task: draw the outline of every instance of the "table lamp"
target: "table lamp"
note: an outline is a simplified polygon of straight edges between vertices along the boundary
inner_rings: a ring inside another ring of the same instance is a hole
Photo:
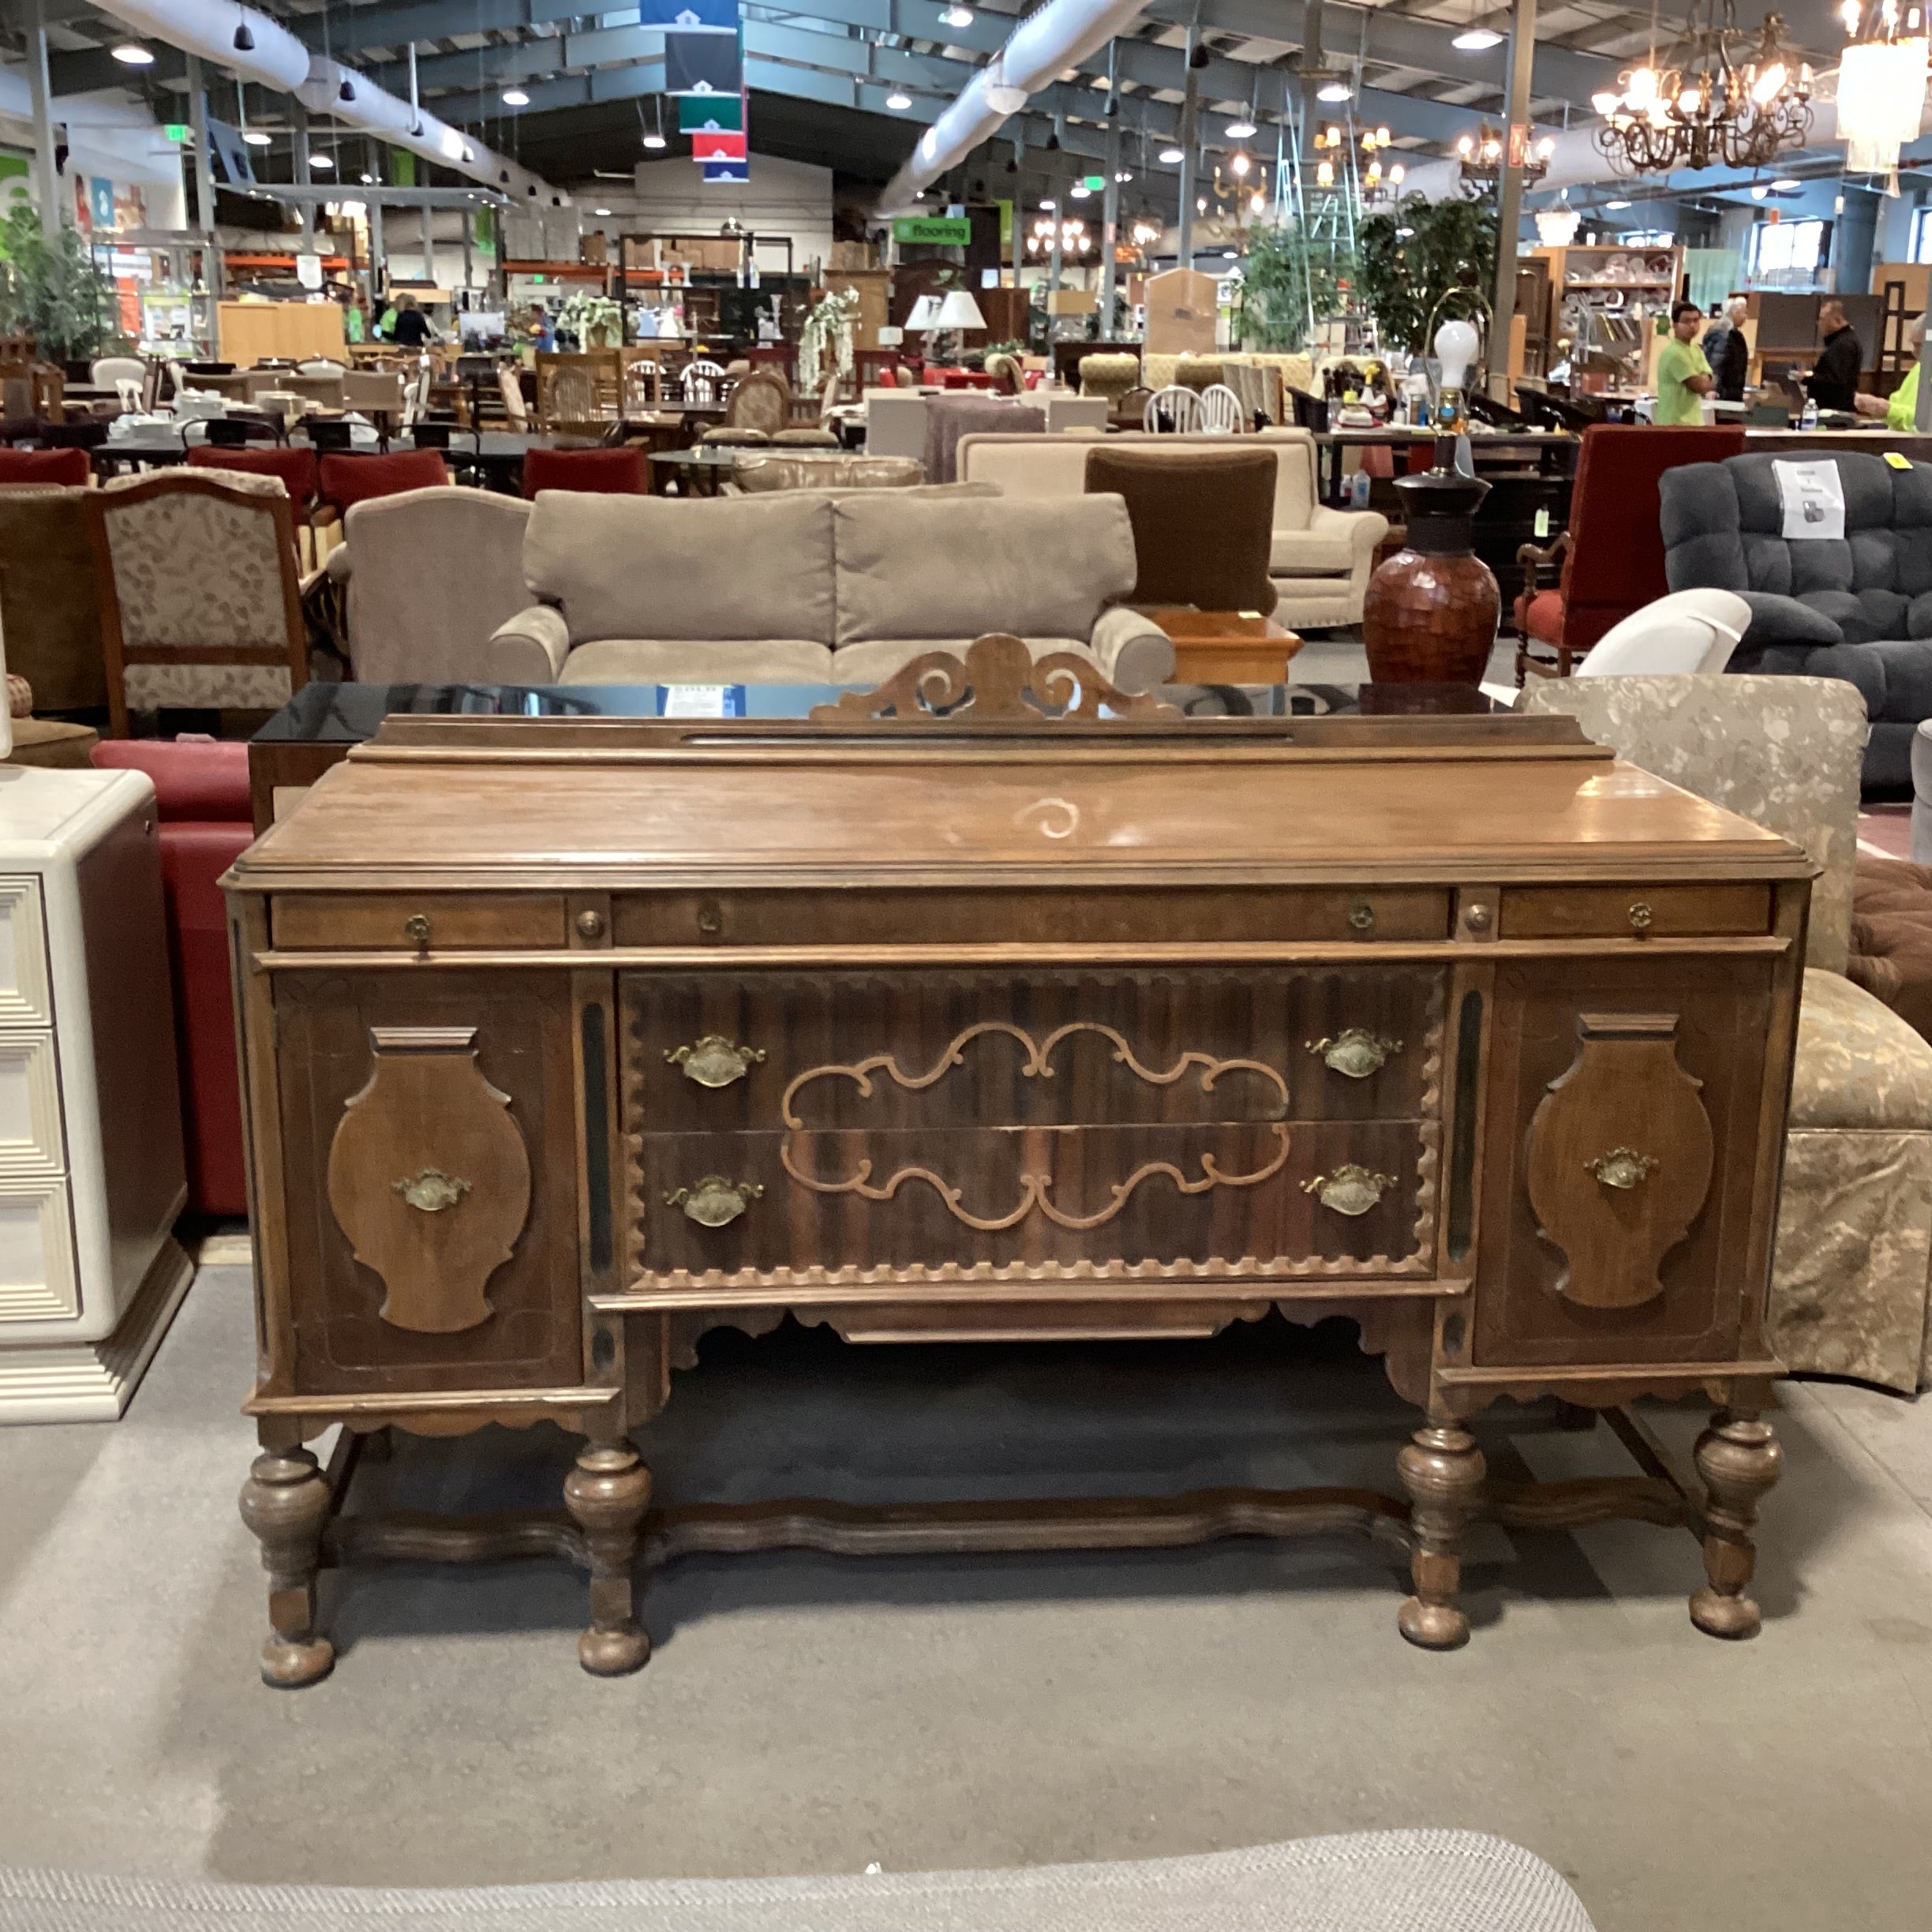
[[[942,305],[938,298],[930,293],[917,298],[904,326],[908,332],[929,333],[938,326],[938,317]]]
[[[956,289],[949,292],[939,306],[934,327],[945,330],[985,329],[987,325],[982,313],[970,291]]]
[[[1469,371],[1477,353],[1480,339],[1475,326],[1466,320],[1455,319],[1444,322],[1435,336],[1434,346],[1440,368],[1439,396],[1436,423],[1439,436],[1461,435],[1466,429],[1465,391]]]

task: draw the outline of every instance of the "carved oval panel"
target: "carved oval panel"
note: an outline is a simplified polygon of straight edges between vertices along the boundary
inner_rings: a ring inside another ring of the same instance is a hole
[[[530,1208],[530,1174],[527,1152],[505,1095],[485,1080],[477,1065],[474,1028],[375,1028],[369,1031],[374,1065],[369,1083],[346,1103],[330,1148],[328,1182],[331,1207],[358,1260],[381,1279],[387,1293],[379,1314],[393,1327],[425,1333],[455,1333],[481,1325],[492,1312],[485,1290],[489,1275],[510,1256]]]
[[[1677,1061],[1676,1015],[1580,1015],[1577,1058],[1541,1100],[1529,1125],[1526,1180],[1541,1236],[1566,1257],[1557,1290],[1579,1306],[1608,1309],[1639,1306],[1663,1293],[1659,1270],[1664,1258],[1687,1234],[1710,1189],[1714,1140],[1698,1082]]]

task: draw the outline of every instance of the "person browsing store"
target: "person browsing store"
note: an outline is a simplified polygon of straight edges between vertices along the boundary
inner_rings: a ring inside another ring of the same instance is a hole
[[[1702,399],[1714,390],[1714,380],[1709,361],[1696,339],[1704,313],[1697,303],[1683,300],[1672,305],[1670,337],[1660,353],[1657,367],[1657,400],[1652,419],[1657,426],[1696,426],[1703,423]]]
[[[1807,385],[1810,399],[1821,409],[1850,413],[1855,411],[1858,383],[1863,361],[1862,346],[1841,303],[1832,298],[1821,305],[1819,320],[1824,343]]]

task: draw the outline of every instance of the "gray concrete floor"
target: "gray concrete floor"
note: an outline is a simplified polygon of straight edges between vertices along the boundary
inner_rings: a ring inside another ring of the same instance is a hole
[[[635,1679],[593,1682],[575,1663],[584,1590],[566,1567],[369,1570],[326,1586],[342,1661],[324,1685],[277,1694],[256,1679],[263,1579],[234,1505],[253,1440],[238,1411],[253,1353],[245,1272],[205,1271],[121,1424],[0,1431],[0,1861],[139,1874],[399,1885],[974,1866],[1205,1851],[1318,1833],[1408,1825],[1478,1826],[1527,1844],[1570,1877],[1604,1932],[1748,1927],[1779,1932],[1925,1932],[1932,1909],[1932,1407],[1838,1385],[1792,1386],[1780,1420],[1788,1473],[1767,1505],[1758,1639],[1731,1646],[1698,1635],[1684,1614],[1698,1554],[1685,1533],[1620,1525],[1574,1533],[1478,1533],[1469,1574],[1475,1638],[1460,1653],[1422,1654],[1395,1634],[1401,1578],[1387,1556],[1353,1541],[1228,1542],[1196,1552],[845,1562],[802,1555],[688,1560],[653,1582],[646,1608],[658,1654]],[[1219,1481],[1387,1484],[1410,1417],[1339,1324],[1309,1334],[1271,1322],[1204,1344],[1086,1350],[847,1350],[820,1331],[711,1338],[647,1444],[668,1495],[893,1496],[1166,1490]],[[448,1507],[553,1496],[568,1448],[542,1430],[404,1445],[358,1481]],[[1492,1469],[1553,1476],[1627,1468],[1609,1432],[1565,1433],[1544,1411],[1503,1407],[1480,1425]],[[1701,1412],[1657,1408],[1659,1426],[1687,1442]]]

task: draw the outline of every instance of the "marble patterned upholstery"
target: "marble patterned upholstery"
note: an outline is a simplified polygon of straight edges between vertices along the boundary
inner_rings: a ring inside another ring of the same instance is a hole
[[[1727,676],[1538,680],[1522,708],[1576,716],[1587,735],[1646,769],[1803,844],[1822,870],[1814,885],[1772,1286],[1771,1342],[1793,1370],[1848,1376],[1909,1393],[1932,1384],[1932,1048],[1905,1020],[1844,975],[1848,962],[1860,768],[1868,729],[1863,699],[1837,679]]]

